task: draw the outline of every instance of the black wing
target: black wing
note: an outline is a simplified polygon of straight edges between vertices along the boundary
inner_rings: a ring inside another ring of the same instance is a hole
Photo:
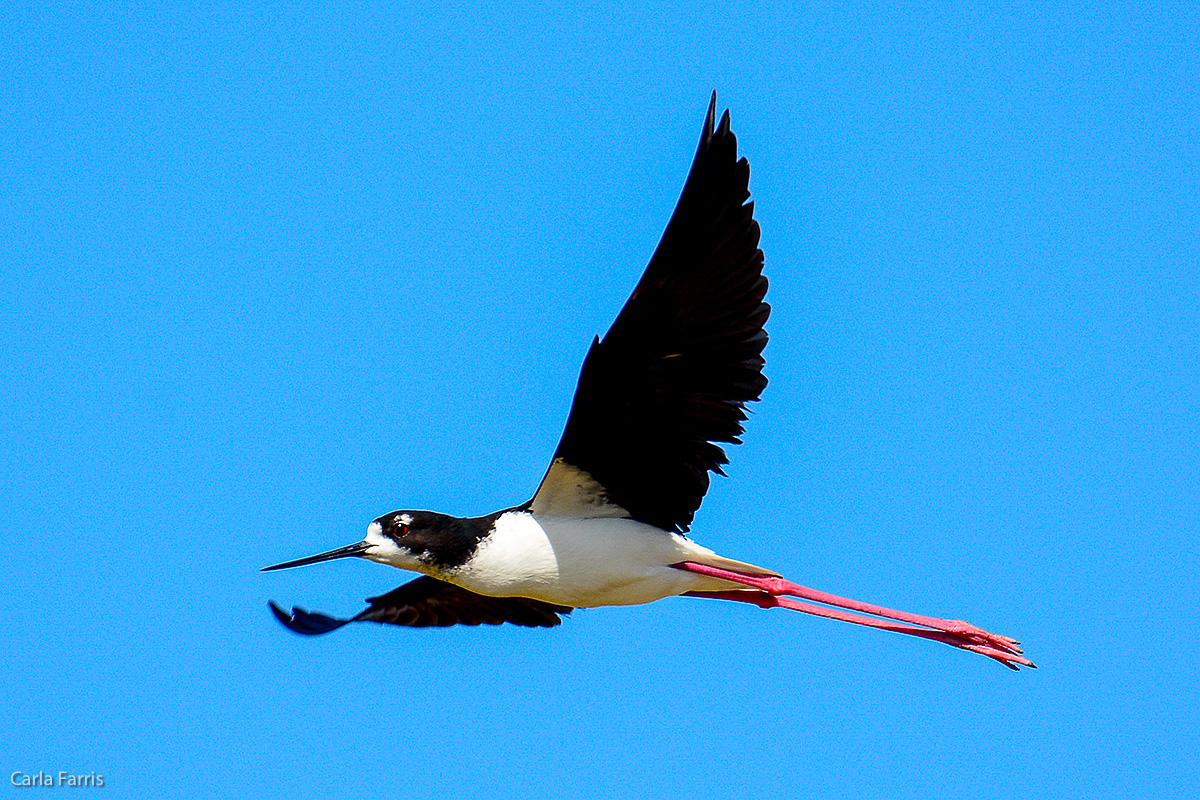
[[[520,597],[495,597],[480,595],[428,576],[422,576],[384,595],[368,599],[369,607],[350,619],[335,618],[294,608],[290,615],[271,601],[270,606],[277,619],[290,630],[305,635],[323,634],[352,622],[369,621],[412,627],[493,624],[509,623],[530,627],[552,627],[561,624],[560,615],[570,613],[571,608]]]
[[[746,403],[757,400],[768,382],[762,373],[767,335],[763,327],[769,315],[759,229],[748,197],[749,164],[739,157],[727,110],[714,131],[716,97],[714,93],[693,165],[673,215],[642,279],[603,340],[596,338],[585,360],[569,418],[549,472],[530,505],[534,512],[568,516],[627,516],[669,530],[686,532],[708,488],[710,471],[721,474],[728,457],[715,442],[740,443]]]

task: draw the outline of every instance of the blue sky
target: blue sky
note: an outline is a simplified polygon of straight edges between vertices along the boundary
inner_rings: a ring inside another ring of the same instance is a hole
[[[7,578],[0,586],[0,772],[103,774],[105,797],[549,797],[1194,798],[1200,790],[1196,623],[1200,580],[1200,361],[1198,23],[1190,4],[641,4],[620,5],[354,4],[40,4],[6,9],[0,35],[0,514],[7,523]],[[559,629],[402,630],[360,624],[311,641],[287,633],[268,615],[267,599],[342,614],[407,578],[376,564],[340,562],[264,575],[259,567],[354,542],[377,515],[401,507],[480,515],[530,496],[561,433],[581,358],[630,293],[675,205],[714,88],[749,160],[771,287],[769,387],[692,528],[701,543],[820,589],[915,612],[960,618],[1021,639],[1040,670],[1018,674],[950,647],[791,613],[690,599],[576,613]]]

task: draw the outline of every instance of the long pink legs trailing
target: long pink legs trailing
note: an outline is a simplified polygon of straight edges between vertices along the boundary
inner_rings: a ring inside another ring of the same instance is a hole
[[[748,586],[758,591],[737,590],[687,593],[688,595],[749,602],[764,608],[781,607],[830,618],[938,641],[987,656],[1015,670],[1022,666],[1036,668],[1035,664],[1024,658],[1018,640],[992,634],[966,622],[941,619],[901,612],[844,598],[798,585],[782,578],[751,575],[692,562],[686,561],[671,565],[675,568]],[[821,606],[789,599],[795,597],[825,605]],[[824,606],[834,606],[858,613],[849,613]]]

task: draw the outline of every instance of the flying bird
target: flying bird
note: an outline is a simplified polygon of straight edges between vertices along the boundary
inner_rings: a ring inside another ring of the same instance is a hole
[[[1015,639],[994,635],[968,623],[908,614],[823,593],[790,582],[774,571],[722,556],[685,536],[714,474],[728,462],[722,444],[740,444],[747,404],[758,400],[768,381],[763,374],[768,307],[759,229],[749,197],[749,163],[738,155],[728,110],[716,125],[714,92],[694,161],[676,208],[642,278],[605,336],[595,338],[586,356],[564,432],[543,480],[530,501],[480,517],[464,518],[426,511],[404,510],[385,514],[369,524],[364,540],[339,549],[265,568],[275,570],[355,556],[423,575],[368,602],[368,608],[347,620],[269,604],[281,624],[302,635],[324,634],[355,620],[415,627],[509,623],[533,627],[554,627],[575,608],[641,604],[676,595],[736,600],[766,608],[781,607],[934,640],[987,656],[1011,668],[1033,667]]]

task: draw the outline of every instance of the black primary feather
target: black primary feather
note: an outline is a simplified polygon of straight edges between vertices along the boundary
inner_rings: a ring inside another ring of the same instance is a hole
[[[290,615],[273,602],[269,604],[277,619],[290,630],[303,635],[317,635],[327,633],[352,622],[369,621],[408,627],[445,627],[459,624],[470,625],[509,623],[527,627],[554,627],[561,623],[560,615],[571,613],[571,608],[520,597],[494,597],[477,594],[448,583],[426,576],[422,576],[384,595],[368,599],[369,607],[352,618],[342,619],[294,608]]]
[[[714,92],[694,162],[671,220],[640,282],[603,339],[597,337],[585,359],[570,414],[554,458],[587,473],[601,485],[608,500],[629,512],[632,518],[667,530],[686,532],[708,488],[710,471],[721,474],[728,458],[719,443],[739,444],[748,402],[757,400],[767,383],[762,353],[768,338],[763,326],[769,315],[759,230],[749,198],[749,164],[739,157],[727,110],[714,130],[716,96]]]

